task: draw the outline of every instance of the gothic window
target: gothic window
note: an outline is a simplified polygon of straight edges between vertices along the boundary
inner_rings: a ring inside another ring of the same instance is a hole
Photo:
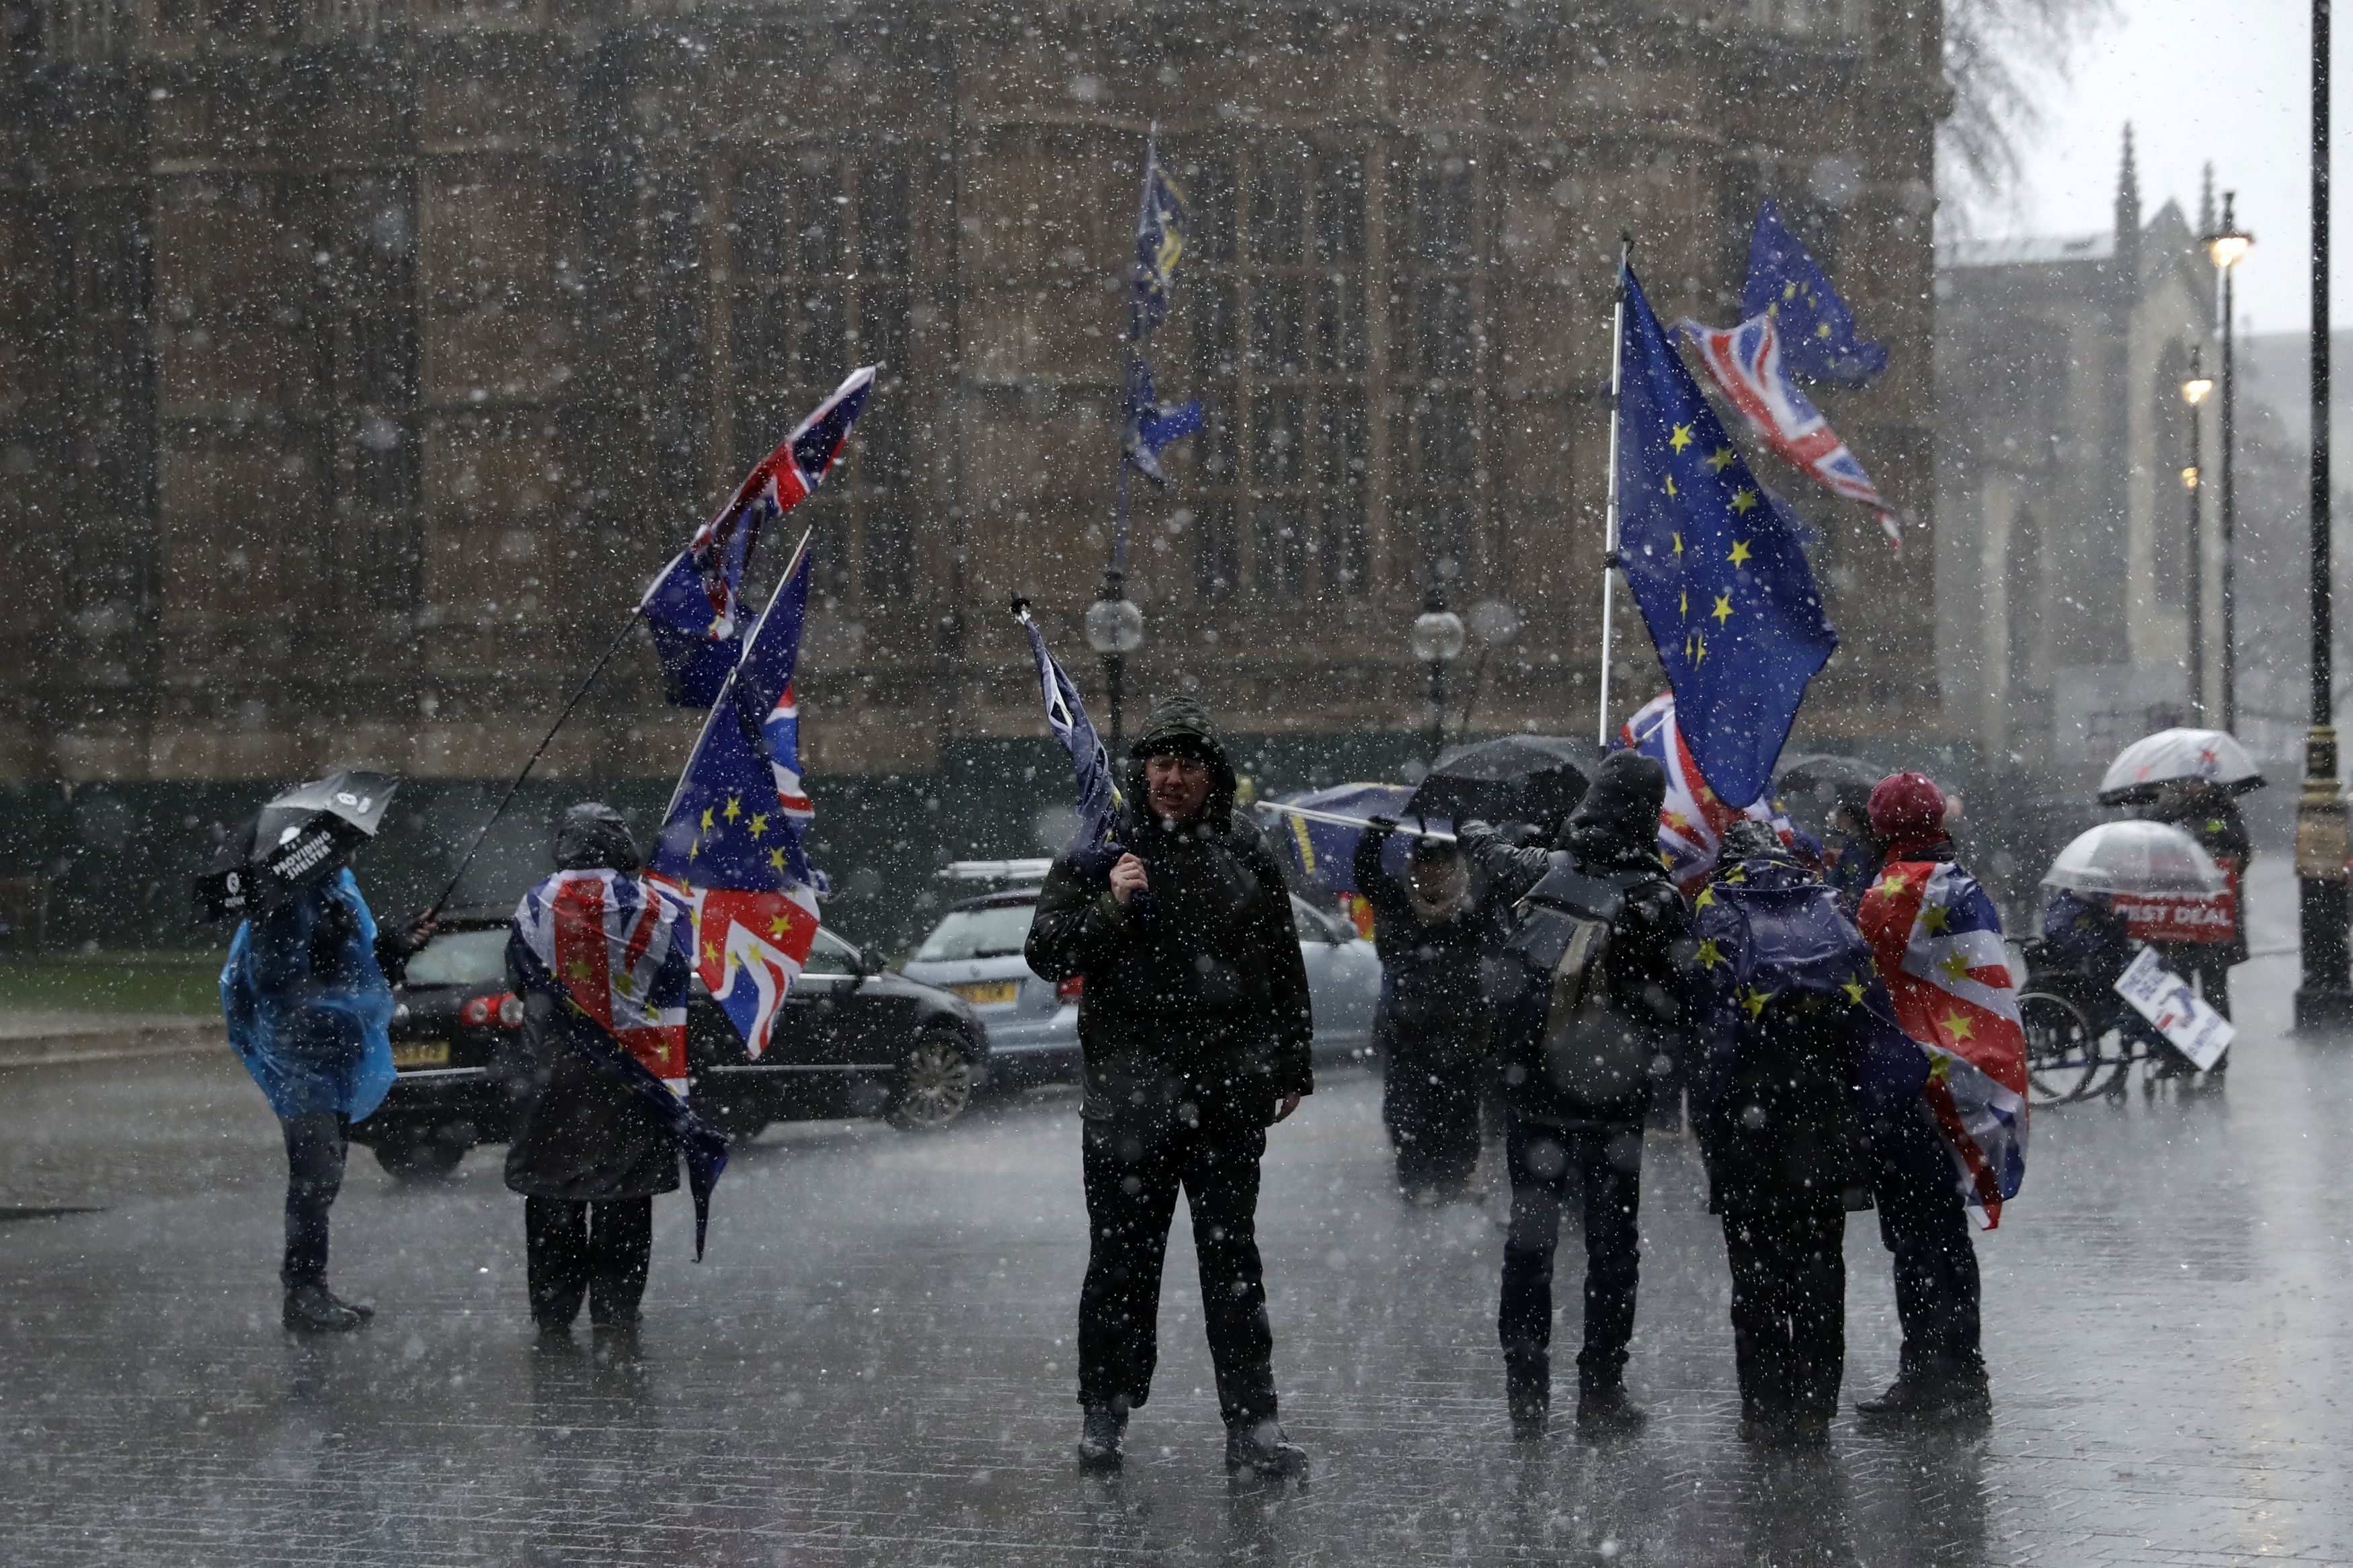
[[[1406,199],[1392,286],[1392,368],[1403,409],[1400,510],[1418,548],[1418,581],[1471,574],[1478,561],[1482,529],[1479,458],[1484,402],[1480,388],[1489,347],[1476,289],[1484,248],[1484,184],[1474,147],[1456,138],[1434,137],[1428,142],[1402,182]]]

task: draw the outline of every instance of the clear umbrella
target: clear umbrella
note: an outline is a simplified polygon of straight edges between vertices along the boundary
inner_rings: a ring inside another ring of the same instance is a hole
[[[2208,853],[2187,832],[2166,823],[2123,821],[2100,825],[2077,837],[2059,855],[2042,879],[2043,885],[2089,894],[2172,895],[2210,895],[2226,891],[2227,880]]]
[[[2159,787],[2168,783],[2196,781],[2215,784],[2235,794],[2262,787],[2265,782],[2242,743],[2226,731],[2176,728],[2156,732],[2128,745],[2112,763],[2101,783],[2099,799],[2105,805],[2124,804],[2153,798]]]

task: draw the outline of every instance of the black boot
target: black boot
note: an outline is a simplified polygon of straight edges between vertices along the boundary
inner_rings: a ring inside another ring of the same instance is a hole
[[[1104,1406],[1089,1406],[1083,1412],[1082,1433],[1075,1449],[1081,1468],[1094,1471],[1113,1471],[1121,1468],[1124,1461],[1124,1438],[1128,1418],[1125,1414]]]
[[[1227,1471],[1257,1479],[1306,1478],[1309,1461],[1304,1450],[1290,1440],[1278,1421],[1270,1416],[1264,1420],[1238,1422],[1229,1426],[1225,1459]]]
[[[303,1333],[336,1333],[354,1331],[364,1325],[368,1317],[362,1310],[335,1298],[323,1284],[308,1284],[289,1288],[284,1294],[281,1324],[287,1331]]]
[[[1858,1402],[1857,1412],[1868,1422],[1891,1425],[1911,1422],[1962,1422],[1986,1419],[1989,1415],[1989,1392],[1983,1372],[1902,1373],[1878,1398]]]
[[[1614,1379],[1607,1383],[1580,1380],[1577,1423],[1578,1437],[1591,1441],[1630,1436],[1640,1432],[1647,1422],[1647,1415],[1629,1400],[1621,1382]]]
[[[371,1321],[376,1311],[372,1304],[350,1301],[336,1296],[329,1289],[328,1298],[336,1305],[357,1315],[363,1326]]]

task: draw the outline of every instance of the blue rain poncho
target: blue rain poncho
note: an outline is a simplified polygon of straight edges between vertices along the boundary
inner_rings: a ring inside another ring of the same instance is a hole
[[[220,994],[230,1043],[280,1118],[339,1111],[356,1122],[380,1105],[396,1077],[387,1034],[395,1000],[375,953],[377,927],[349,868],[240,924],[220,978]],[[314,970],[313,938],[323,918],[333,919],[338,904],[346,914],[344,937]]]

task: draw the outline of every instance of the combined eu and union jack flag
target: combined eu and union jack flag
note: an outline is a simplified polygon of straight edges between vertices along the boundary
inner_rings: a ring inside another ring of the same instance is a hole
[[[676,705],[709,708],[743,652],[740,587],[765,525],[801,502],[822,483],[838,459],[871,389],[877,366],[857,369],[746,477],[718,513],[698,530],[687,549],[670,561],[649,587],[638,606],[654,637],[670,700]]]
[[[1949,862],[1896,860],[1885,866],[1862,903],[1858,921],[1906,1033],[1926,1048],[1931,1065],[1925,1100],[1954,1153],[1966,1198],[1989,1229],[1998,1224],[2003,1201],[2016,1196],[2023,1183],[2029,1128],[2024,1040],[2016,993],[1996,906],[1972,877]]]
[[[1901,527],[1861,463],[1787,373],[1777,320],[1769,313],[1753,317],[1730,330],[1709,329],[1687,319],[1679,324],[1715,385],[1775,454],[1838,496],[1872,509],[1892,548],[1901,554]]]
[[[1793,825],[1774,802],[1761,798],[1740,811],[1731,808],[1707,785],[1676,725],[1674,695],[1670,691],[1654,698],[1622,725],[1611,749],[1632,749],[1660,763],[1668,783],[1661,809],[1657,845],[1668,878],[1688,897],[1694,895],[1714,871],[1724,834],[1732,824],[1745,817],[1772,826],[1786,846],[1794,837]]]
[[[1072,761],[1077,793],[1076,805],[1079,826],[1071,848],[1097,849],[1108,843],[1120,801],[1107,751],[1085,711],[1077,688],[1047,647],[1026,602],[1016,600],[1014,613],[1027,633],[1037,666],[1050,730]]]
[[[743,657],[712,710],[670,805],[649,861],[649,874],[669,885],[693,912],[695,970],[755,1058],[766,1050],[784,998],[807,961],[819,923],[817,899],[823,879],[810,868],[803,841],[814,815],[800,772],[795,676],[809,590],[808,538],[805,535],[770,603],[749,635]]]
[[[1620,353],[1618,557],[1674,692],[1678,727],[1701,777],[1724,801],[1746,805],[1766,795],[1773,768],[1810,682],[1838,647],[1800,542],[1801,524],[1781,500],[1756,480],[1665,334],[1630,268],[1621,276],[1627,303]]]
[[[1800,377],[1844,386],[1863,386],[1883,373],[1888,359],[1884,347],[1861,338],[1852,312],[1804,245],[1785,226],[1770,195],[1763,200],[1753,232],[1742,307],[1743,318],[1772,316],[1779,327],[1788,367]]]

